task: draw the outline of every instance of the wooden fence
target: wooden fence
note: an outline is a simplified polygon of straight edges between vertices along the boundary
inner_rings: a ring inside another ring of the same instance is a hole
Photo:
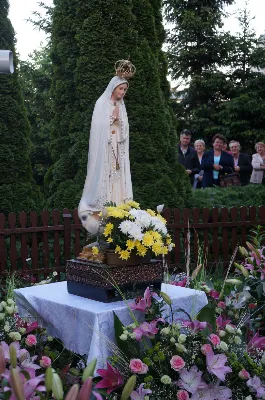
[[[73,213],[68,209],[64,209],[62,215],[58,210],[54,210],[51,214],[47,211],[43,211],[39,214],[35,211],[31,211],[29,215],[24,212],[19,213],[18,216],[14,213],[10,213],[6,218],[4,214],[0,214],[0,277],[18,270],[25,272],[31,271],[31,275],[47,277],[51,272],[55,271],[59,274],[65,272],[65,261],[78,255],[85,243],[86,234],[81,224],[77,212],[76,208]]]
[[[40,277],[49,275],[53,270],[63,274],[65,270],[65,261],[78,255],[85,243],[86,234],[80,223],[76,208],[72,214],[69,209],[64,209],[62,215],[57,209],[50,213],[44,210],[39,214],[33,211],[28,215],[24,212],[18,214],[10,213],[7,217],[0,213],[0,277],[4,277],[10,272],[18,271],[27,272],[31,271],[32,275]],[[189,251],[191,263],[197,263],[199,249],[202,245],[203,252],[208,254],[208,264],[214,264],[221,263],[226,266],[229,262],[234,250],[238,243],[244,246],[251,227],[258,225],[265,226],[265,205],[258,208],[251,207],[212,209],[165,209],[164,216],[168,222],[168,228],[174,235],[175,248],[172,256],[176,265],[184,266],[186,256]]]

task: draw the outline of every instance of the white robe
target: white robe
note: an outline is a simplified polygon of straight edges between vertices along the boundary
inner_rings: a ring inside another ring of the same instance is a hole
[[[133,198],[129,156],[129,127],[126,109],[122,99],[119,103],[119,117],[118,121],[113,122],[112,114],[115,106],[111,100],[111,96],[115,88],[121,84],[128,82],[124,79],[116,76],[113,77],[104,93],[97,101],[93,112],[90,135],[88,160],[87,171],[87,175],[81,200],[78,209],[78,213],[84,227],[91,233],[90,225],[94,221],[89,221],[91,215],[95,212],[101,211],[106,203],[112,202],[118,205]]]

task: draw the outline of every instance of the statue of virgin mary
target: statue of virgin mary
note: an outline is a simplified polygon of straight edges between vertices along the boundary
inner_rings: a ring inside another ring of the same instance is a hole
[[[117,75],[112,78],[103,94],[96,102],[92,118],[89,145],[87,175],[81,200],[78,209],[78,213],[82,223],[86,230],[92,234],[97,234],[99,225],[98,215],[106,203],[112,202],[118,205],[132,199],[133,195],[130,169],[129,152],[129,126],[126,108],[124,102],[124,96],[129,86],[126,74],[124,71],[128,71],[128,66],[124,69],[120,68],[116,69]]]

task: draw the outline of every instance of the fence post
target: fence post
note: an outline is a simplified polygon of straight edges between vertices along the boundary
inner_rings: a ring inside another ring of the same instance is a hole
[[[69,210],[70,209],[64,209],[63,211],[63,215],[64,235],[64,258],[65,262],[71,258],[71,218],[72,216]]]

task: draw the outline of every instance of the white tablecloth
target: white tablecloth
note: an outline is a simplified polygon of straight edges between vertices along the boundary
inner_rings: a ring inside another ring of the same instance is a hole
[[[108,356],[112,354],[113,343],[115,343],[114,325],[113,318],[113,311],[115,312],[123,324],[127,325],[132,322],[128,308],[124,301],[109,303],[103,303],[73,295],[68,293],[66,281],[38,286],[34,286],[15,290],[15,297],[20,315],[24,317],[30,316],[39,322],[40,325],[46,327],[49,334],[62,340],[62,341],[67,348],[81,355],[87,355],[88,361],[91,361],[94,357],[98,359],[97,367],[101,368],[104,366]],[[200,309],[207,304],[207,299],[204,292],[192,290],[165,284],[162,284],[161,290],[168,294],[171,298],[173,302],[173,309],[177,309],[182,308],[194,318]],[[178,318],[182,318],[187,319],[183,313],[178,313]],[[140,316],[140,312],[136,312],[136,317]]]

